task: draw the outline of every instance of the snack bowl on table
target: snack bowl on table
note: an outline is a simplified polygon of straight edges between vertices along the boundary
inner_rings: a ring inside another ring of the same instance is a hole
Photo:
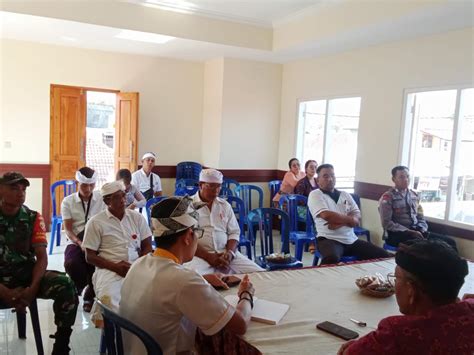
[[[355,282],[359,288],[362,294],[373,297],[383,298],[392,296],[395,292],[395,288],[393,284],[381,275],[377,273],[376,275],[367,275],[357,279]]]
[[[288,263],[292,261],[292,259],[291,254],[277,253],[273,253],[271,254],[266,256],[265,259],[267,262],[276,263]]]

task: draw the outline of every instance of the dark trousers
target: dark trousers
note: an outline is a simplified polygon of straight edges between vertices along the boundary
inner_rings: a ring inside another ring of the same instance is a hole
[[[328,239],[324,237],[317,237],[317,247],[322,257],[321,264],[334,264],[339,262],[342,256],[355,256],[359,260],[363,260],[389,257],[391,256],[387,251],[373,244],[358,239],[354,243],[347,245],[334,240]]]
[[[67,273],[73,281],[77,289],[79,296],[85,288],[84,297],[84,301],[93,301],[95,296],[92,283],[92,276],[95,270],[94,266],[86,262],[85,258],[85,254],[80,247],[74,244],[71,244],[66,247],[65,254],[64,266]]]
[[[392,246],[398,247],[399,243],[402,243],[409,240],[418,239],[407,232],[397,232],[387,231],[387,238],[386,243]],[[423,235],[426,239],[435,240],[439,240],[444,242],[451,246],[455,250],[457,251],[457,247],[456,243],[452,238],[442,235],[432,233],[428,232],[424,232]]]

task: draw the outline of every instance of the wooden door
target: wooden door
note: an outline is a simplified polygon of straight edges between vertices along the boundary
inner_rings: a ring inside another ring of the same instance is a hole
[[[137,143],[139,104],[139,93],[118,93],[117,96],[115,133],[115,170],[126,168],[133,172],[137,169],[137,154],[138,150]]]
[[[80,88],[51,85],[51,113],[50,144],[51,182],[66,179],[74,179],[75,173],[80,167],[85,166],[86,124],[86,93],[84,89]]]

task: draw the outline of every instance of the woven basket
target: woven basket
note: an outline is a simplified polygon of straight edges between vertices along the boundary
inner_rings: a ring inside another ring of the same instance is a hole
[[[368,296],[379,298],[384,298],[392,296],[395,292],[395,289],[393,288],[388,289],[390,290],[384,291],[377,291],[373,289],[369,288],[360,288],[361,293]]]

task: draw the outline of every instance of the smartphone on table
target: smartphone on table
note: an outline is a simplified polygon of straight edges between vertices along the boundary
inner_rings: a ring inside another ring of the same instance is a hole
[[[356,332],[351,330],[331,322],[327,321],[326,321],[316,325],[316,328],[332,334],[345,340],[349,340],[357,338],[360,335]]]

